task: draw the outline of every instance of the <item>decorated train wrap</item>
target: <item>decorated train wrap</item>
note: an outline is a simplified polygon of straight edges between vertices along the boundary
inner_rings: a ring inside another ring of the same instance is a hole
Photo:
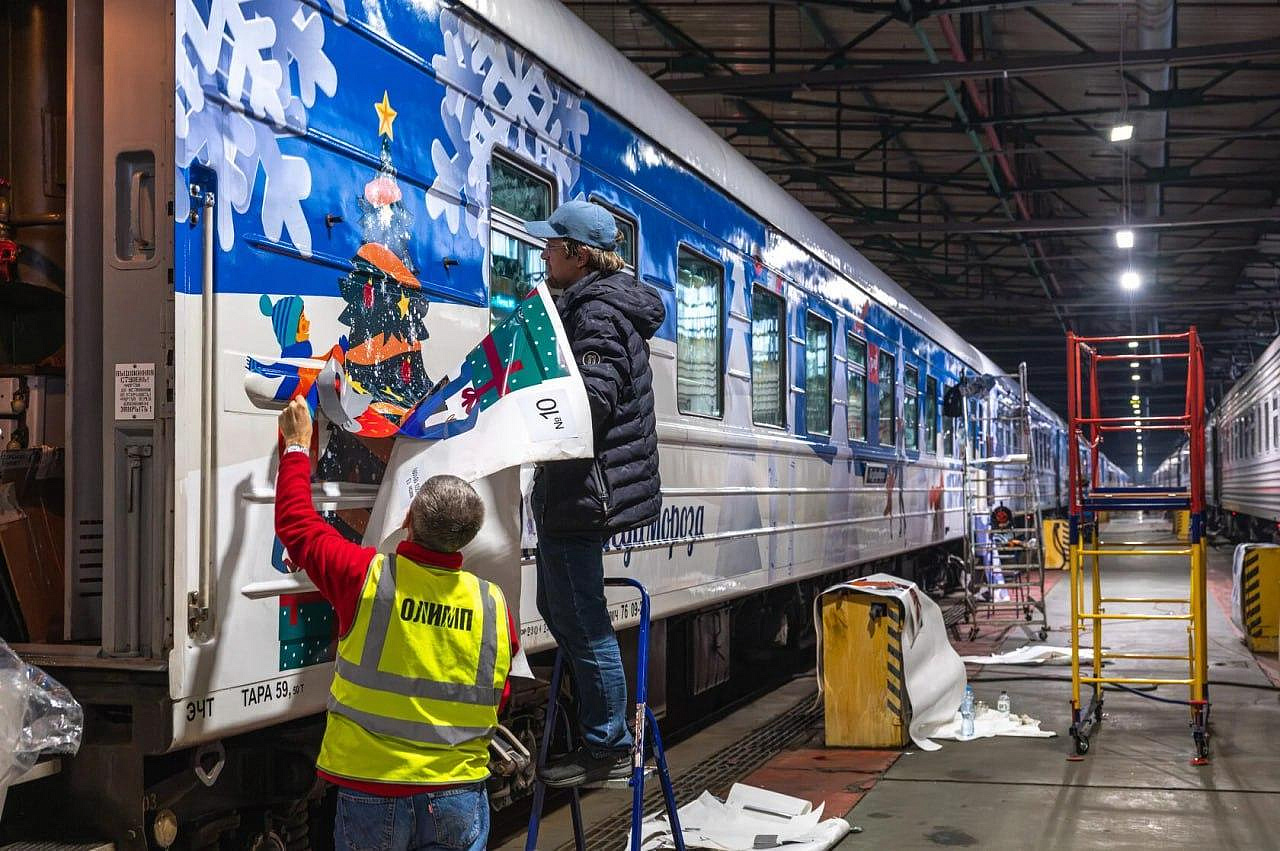
[[[962,535],[960,457],[971,440],[1017,440],[1014,436],[968,435],[941,409],[945,393],[968,376],[999,370],[661,92],[562,7],[545,1],[457,5],[418,0],[181,0],[176,5],[174,90],[175,407],[178,421],[199,423],[203,392],[213,407],[210,481],[201,481],[201,437],[178,438],[175,465],[175,611],[184,612],[201,579],[201,491],[213,488],[212,578],[207,610],[175,618],[170,673],[175,748],[322,710],[336,641],[334,614],[273,536],[276,413],[291,398],[304,398],[318,416],[313,486],[317,508],[340,534],[370,546],[388,546],[421,477],[447,471],[473,478],[487,506],[486,527],[466,552],[468,568],[501,584],[517,610],[526,651],[552,646],[534,607],[534,570],[522,490],[531,464],[590,453],[592,426],[544,277],[541,245],[520,226],[569,199],[589,198],[615,211],[624,240],[619,250],[638,283],[661,294],[668,318],[651,343],[664,504],[654,522],[603,540],[607,571],[644,581],[660,618],[840,569],[957,540]],[[1037,401],[1034,435],[1044,507],[1061,505],[1066,450],[1061,420]],[[635,622],[621,591],[612,601],[619,629]],[[207,351],[213,359],[210,379],[200,380]]]

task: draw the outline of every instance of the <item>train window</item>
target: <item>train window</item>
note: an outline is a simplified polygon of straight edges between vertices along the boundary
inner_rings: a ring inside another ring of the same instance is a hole
[[[1280,398],[1273,394],[1271,410],[1271,420],[1272,444],[1273,448],[1280,448]]]
[[[879,396],[878,433],[879,443],[884,446],[894,446],[896,441],[896,431],[895,410],[896,398],[895,394],[896,372],[895,357],[881,347],[878,354],[878,380]]]
[[[805,397],[806,431],[812,434],[830,435],[831,431],[832,394],[831,390],[832,326],[830,322],[812,313],[805,313]]]
[[[766,290],[755,288],[752,293],[751,340],[752,412],[753,423],[785,428],[787,389],[785,378],[785,303],[782,298]]]
[[[490,286],[489,291],[491,326],[495,326],[514,310],[519,302],[545,273],[545,263],[541,257],[542,246],[525,233],[523,223],[529,220],[545,220],[553,208],[553,190],[551,182],[537,174],[495,155],[490,162],[491,202],[490,255]]]
[[[953,457],[955,450],[954,432],[956,419],[949,417],[944,417],[943,428],[943,454],[947,457]]]
[[[678,253],[678,277],[676,291],[677,313],[677,405],[681,413],[720,418],[722,412],[723,376],[721,357],[722,345],[722,315],[723,267],[681,247]]]
[[[938,400],[938,383],[934,377],[926,377],[926,386],[923,410],[924,410],[924,426],[925,452],[936,452]]]
[[[919,405],[918,368],[908,365],[904,369],[904,401],[903,405],[904,437],[905,449],[919,450]]]
[[[1262,417],[1260,423],[1260,430],[1262,441],[1262,447],[1263,451],[1269,451],[1271,447],[1270,435],[1270,431],[1267,427],[1270,417],[1270,399],[1264,399],[1262,403]]]
[[[865,441],[867,436],[866,407],[867,379],[866,375],[867,363],[867,343],[851,334],[847,336],[847,426],[849,440]]]
[[[598,197],[594,195],[590,197],[590,201],[604,207],[614,214],[620,237],[620,241],[616,250],[627,266],[634,270],[636,261],[636,236],[637,228],[635,221]]]
[[[546,220],[552,211],[552,190],[550,181],[505,159],[496,156],[491,160],[490,177],[490,189],[491,207],[523,221]]]

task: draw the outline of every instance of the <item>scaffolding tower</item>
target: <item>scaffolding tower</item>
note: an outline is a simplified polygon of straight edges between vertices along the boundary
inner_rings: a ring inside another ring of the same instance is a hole
[[[1195,751],[1192,764],[1205,764],[1209,753],[1207,670],[1206,547],[1203,518],[1205,461],[1203,351],[1194,325],[1186,333],[1111,337],[1080,337],[1068,332],[1069,562],[1071,590],[1072,721],[1070,730],[1077,755],[1087,754],[1091,735],[1102,721],[1104,687],[1109,685],[1141,696],[1188,706]],[[1104,486],[1099,479],[1100,446],[1108,433],[1142,430],[1173,430],[1187,435],[1190,447],[1190,477],[1185,487]],[[1102,413],[1098,388],[1098,367],[1110,361],[1152,361],[1185,360],[1187,378],[1181,416],[1107,416]],[[1187,558],[1190,585],[1186,597],[1108,597],[1101,584],[1101,559],[1109,563],[1143,555]],[[1189,540],[1141,541],[1102,540],[1099,531],[1099,512],[1187,512],[1189,520]],[[1187,649],[1157,654],[1113,651],[1104,645],[1103,624],[1117,621],[1186,622]],[[1186,663],[1186,676],[1103,676],[1103,664],[1109,660],[1147,660],[1159,663]],[[1136,690],[1134,686],[1188,686],[1188,700],[1179,701]],[[1080,639],[1085,632],[1092,638],[1092,655],[1087,672],[1081,670]],[[1186,611],[1107,611],[1107,606],[1186,607]],[[1131,346],[1146,342],[1186,350],[1137,354]],[[1086,607],[1084,573],[1088,560],[1090,599]],[[1081,706],[1083,690],[1089,691],[1089,705]]]
[[[1043,641],[1049,633],[1044,604],[1045,586],[1041,509],[1026,364],[1020,363],[1017,374],[1003,377],[1017,380],[1014,396],[991,393],[991,398],[964,405],[966,444],[963,468],[962,487],[966,526],[965,558],[968,575],[965,585],[965,605],[971,640],[986,627],[1005,632],[1016,627]]]

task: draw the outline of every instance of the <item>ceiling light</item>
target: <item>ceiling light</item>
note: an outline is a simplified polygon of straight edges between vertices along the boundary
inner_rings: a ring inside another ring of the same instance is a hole
[[[1113,126],[1110,131],[1110,142],[1121,142],[1130,140],[1133,136],[1134,126],[1126,123]]]
[[[1123,249],[1133,248],[1135,240],[1133,231],[1129,229],[1123,229],[1115,231],[1115,239],[1117,247]]]
[[[1128,348],[1135,349],[1139,347],[1139,342],[1135,340],[1128,342]]]
[[[1140,428],[1139,428],[1135,430],[1137,434],[1141,435],[1143,430]]]
[[[1140,403],[1140,396],[1137,394],[1135,394],[1130,397],[1131,402],[1136,403]]]
[[[1136,373],[1135,373],[1131,375],[1131,380],[1135,381],[1139,381],[1140,379],[1140,375]]]
[[[1138,289],[1141,283],[1140,275],[1135,271],[1131,270],[1127,270],[1121,274],[1120,283],[1123,289],[1132,291]]]
[[[1140,367],[1140,363],[1137,361],[1131,361],[1128,366],[1132,369],[1137,369]]]
[[[1141,426],[1143,422],[1139,419],[1134,421],[1135,426]]]

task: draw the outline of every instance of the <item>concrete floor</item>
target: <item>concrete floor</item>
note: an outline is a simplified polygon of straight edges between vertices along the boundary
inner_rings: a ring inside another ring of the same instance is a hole
[[[671,776],[676,777],[716,755],[759,727],[763,720],[775,718],[814,691],[813,679],[803,678],[794,681],[755,701],[666,751]],[[539,829],[538,849],[555,849],[573,841],[572,825],[567,807],[562,797],[548,807]],[[588,828],[629,806],[631,790],[594,790],[585,793],[581,805],[584,823]],[[498,851],[523,851],[527,834],[521,830],[504,836],[491,836],[492,847]],[[646,781],[646,788],[659,782],[655,776]]]
[[[1280,706],[1280,691],[1224,687],[1213,688],[1211,764],[1191,766],[1192,744],[1185,707],[1159,703],[1128,694],[1107,694],[1105,718],[1084,761],[1069,761],[1069,668],[987,668],[970,676],[977,696],[993,705],[1002,687],[1009,691],[1014,710],[1043,720],[1042,727],[1060,733],[1053,739],[986,739],[965,743],[947,742],[938,753],[905,753],[847,817],[865,830],[838,847],[933,848],[940,845],[991,848],[1280,848],[1280,742],[1272,734]],[[1180,596],[1188,586],[1186,559],[1145,557],[1103,563],[1103,583],[1107,596]],[[1264,686],[1270,683],[1237,636],[1217,600],[1209,600],[1210,680]],[[1185,625],[1170,623],[1107,625],[1103,644],[1115,651],[1173,652],[1185,647]],[[1068,643],[1069,583],[1061,582],[1048,596],[1052,643]],[[1104,540],[1167,537],[1167,524],[1112,523],[1104,532]],[[1212,579],[1230,582],[1230,549],[1209,551]],[[1152,671],[1152,675],[1180,676],[1167,667],[1158,675],[1152,666],[1183,663],[1118,662],[1108,671]],[[1068,682],[983,682],[984,678],[1031,675],[1067,678]],[[1185,700],[1186,687],[1161,686],[1157,694]]]
[[[944,742],[940,752],[906,751],[845,817],[862,829],[837,846],[903,849],[963,846],[995,849],[1280,848],[1280,738],[1270,734],[1280,716],[1280,692],[1266,688],[1213,687],[1211,763],[1200,767],[1190,765],[1193,747],[1185,708],[1122,693],[1107,694],[1105,719],[1083,761],[1069,761],[1070,668],[987,667],[969,672],[978,698],[994,705],[1001,689],[1009,690],[1014,710],[1033,716],[1059,735],[1050,739],[995,738],[964,743]],[[1220,592],[1209,600],[1210,680],[1267,687],[1270,683],[1231,625],[1223,606],[1230,588],[1230,547],[1210,551],[1210,580]],[[668,751],[676,778],[783,711],[814,687],[811,680],[799,680],[749,706]],[[1187,593],[1188,571],[1186,559],[1147,556],[1102,565],[1107,596],[1179,596]],[[1108,624],[1104,644],[1113,651],[1176,652],[1186,646],[1184,623]],[[1047,595],[1052,644],[1069,644],[1069,585],[1064,576]],[[1104,540],[1167,539],[1168,523],[1114,522],[1104,530]],[[583,801],[586,823],[593,824],[626,806],[626,793],[594,792]],[[546,818],[538,847],[552,849],[571,839],[566,808],[560,807]],[[1171,667],[1184,663],[1118,662],[1107,670],[1183,677]],[[777,790],[821,800],[825,782],[814,769],[813,787],[790,781]],[[821,729],[815,728],[802,750],[781,756],[788,768],[821,745]],[[495,841],[497,849],[523,848],[524,834],[516,830]],[[1161,686],[1158,695],[1185,700],[1186,687]],[[846,787],[825,789],[830,814]],[[994,683],[994,677],[1049,677],[1066,682],[1035,679]],[[1004,642],[1005,651],[1025,643],[1020,633]],[[974,651],[984,652],[995,643],[980,637]],[[872,752],[843,751],[843,755],[874,756]]]

